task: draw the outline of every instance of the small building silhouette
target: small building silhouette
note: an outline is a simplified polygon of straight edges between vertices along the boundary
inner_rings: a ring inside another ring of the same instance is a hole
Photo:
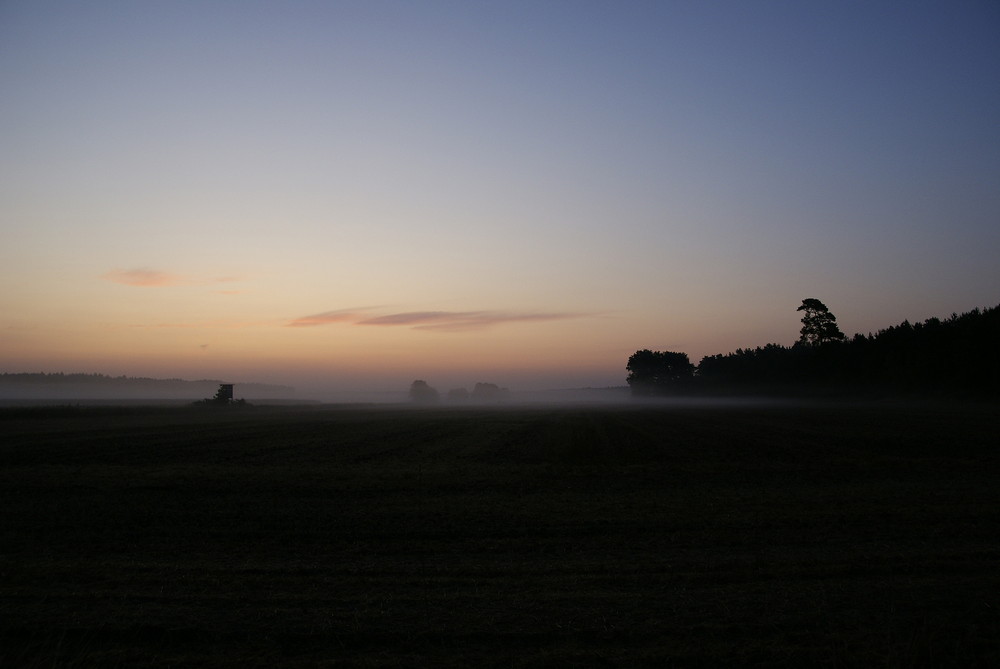
[[[234,384],[220,384],[217,392],[213,400],[218,403],[232,403],[234,396]]]

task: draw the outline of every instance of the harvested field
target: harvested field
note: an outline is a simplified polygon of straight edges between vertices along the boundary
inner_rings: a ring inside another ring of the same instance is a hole
[[[403,407],[250,408],[238,412],[185,408],[20,408],[0,411],[0,666],[360,666],[651,666],[709,664],[856,666],[997,666],[1000,662],[1000,470],[995,405],[857,405],[848,406],[407,408]]]

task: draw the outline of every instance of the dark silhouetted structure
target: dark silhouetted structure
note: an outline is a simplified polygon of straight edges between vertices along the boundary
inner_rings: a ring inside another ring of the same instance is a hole
[[[220,384],[215,396],[214,396],[213,401],[220,404],[228,404],[233,402],[234,394],[234,384]]]

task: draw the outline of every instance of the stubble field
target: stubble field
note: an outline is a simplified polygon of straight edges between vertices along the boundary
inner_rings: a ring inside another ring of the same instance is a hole
[[[999,666],[1000,654],[1000,477],[996,405],[849,406],[408,408],[404,407],[251,408],[225,411],[184,408],[0,409],[0,666],[57,667],[262,666],[684,666],[710,664],[857,666]]]

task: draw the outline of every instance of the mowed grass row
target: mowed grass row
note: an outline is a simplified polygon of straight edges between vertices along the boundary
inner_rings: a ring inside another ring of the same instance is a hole
[[[267,409],[223,412],[183,409],[10,410],[0,413],[0,665],[51,666],[272,666],[656,666],[712,662],[774,665],[989,666],[1000,662],[1000,493],[994,407],[801,406],[797,407],[544,407],[436,409],[381,408]]]

